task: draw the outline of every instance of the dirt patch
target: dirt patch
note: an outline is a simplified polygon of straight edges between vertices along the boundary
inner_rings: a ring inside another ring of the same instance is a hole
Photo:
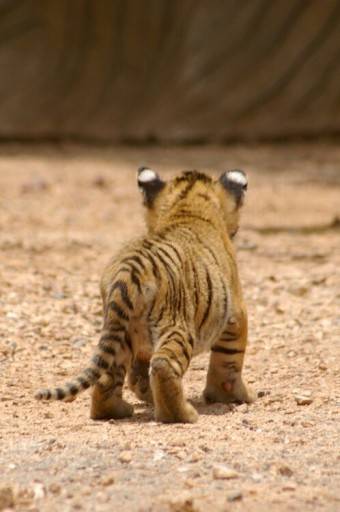
[[[85,510],[108,511],[119,506],[119,511],[244,511],[340,510],[339,408],[340,262],[339,226],[340,204],[340,149],[326,146],[252,147],[141,150],[120,149],[86,150],[73,147],[31,149],[2,148],[0,171],[0,509],[50,511]],[[186,391],[201,415],[195,425],[160,425],[153,420],[152,408],[143,404],[127,391],[128,399],[136,406],[133,419],[95,423],[89,419],[89,395],[85,393],[71,404],[39,404],[31,398],[36,388],[65,380],[79,370],[88,359],[97,340],[102,320],[98,283],[104,265],[122,242],[143,231],[142,207],[135,181],[136,166],[147,163],[168,176],[180,169],[220,170],[236,167],[245,169],[249,177],[249,194],[237,243],[240,271],[249,312],[250,336],[244,375],[260,396],[252,406],[204,405],[202,398],[208,355],[194,359],[186,378]]]

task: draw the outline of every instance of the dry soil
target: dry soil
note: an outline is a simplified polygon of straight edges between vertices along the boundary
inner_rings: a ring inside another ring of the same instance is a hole
[[[208,511],[340,511],[339,405],[340,255],[339,230],[340,202],[340,147],[325,144],[315,145],[231,147],[227,148],[87,149],[68,146],[53,148],[1,147],[0,168],[0,509],[40,511],[169,511],[185,512]],[[135,417],[121,421],[95,422],[89,419],[89,393],[85,393],[72,403],[37,403],[32,397],[36,388],[62,382],[85,365],[96,343],[101,324],[101,307],[98,285],[103,266],[122,243],[143,231],[142,205],[134,178],[137,166],[147,163],[168,177],[182,169],[199,168],[216,174],[227,168],[243,168],[249,175],[249,191],[237,244],[240,271],[249,312],[250,336],[244,371],[245,380],[258,392],[259,398],[252,406],[204,405],[202,398],[208,355],[194,359],[185,380],[187,394],[200,412],[199,422],[192,425],[164,425],[154,422],[152,408],[126,393],[135,406]]]

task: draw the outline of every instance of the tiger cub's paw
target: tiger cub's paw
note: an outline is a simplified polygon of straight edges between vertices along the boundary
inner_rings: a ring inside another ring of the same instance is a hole
[[[97,402],[92,401],[90,415],[91,419],[96,420],[121,419],[132,416],[134,411],[134,407],[123,399],[108,399],[110,400]]]
[[[241,379],[239,382],[225,382],[220,385],[220,387],[212,386],[207,385],[203,393],[204,398],[207,403],[212,403],[216,402],[229,403],[233,402],[244,403],[251,403],[255,401],[257,395],[253,390],[245,385]]]
[[[193,423],[197,422],[199,415],[195,408],[187,401],[182,407],[174,411],[162,410],[156,408],[155,415],[155,420],[164,423]]]

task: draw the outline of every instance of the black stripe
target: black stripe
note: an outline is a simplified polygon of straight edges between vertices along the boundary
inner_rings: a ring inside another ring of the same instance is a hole
[[[119,324],[115,325],[111,325],[108,327],[108,331],[109,331],[107,335],[103,335],[102,337],[105,338],[105,336],[109,337],[107,338],[111,337],[111,333],[114,332],[125,332],[125,327]]]
[[[92,357],[92,363],[96,365],[99,368],[106,370],[108,370],[110,366],[110,364],[98,354],[97,354]]]
[[[78,379],[77,380],[81,386],[84,390],[90,387],[90,384],[84,377],[80,376],[76,378]]]
[[[209,253],[211,255],[217,266],[219,266],[219,262],[216,255],[209,246],[206,245],[202,242],[201,242],[203,246]]]
[[[121,364],[116,367],[116,369],[117,373],[121,376],[124,377],[126,373],[126,369],[124,365],[122,364]]]
[[[88,377],[91,383],[92,382],[99,379],[101,375],[101,374],[97,369],[89,367],[84,370],[83,373],[88,376]]]
[[[120,280],[117,280],[113,285],[111,290],[111,294],[113,293],[115,289],[119,289],[121,294],[122,299],[130,310],[133,310],[133,305],[130,298],[128,294],[128,290],[127,285],[124,281]]]
[[[158,235],[162,237],[164,237],[169,233],[178,229],[182,224],[180,223],[172,223],[163,229]]]
[[[227,314],[228,306],[228,297],[227,288],[224,282],[222,281],[223,290],[224,294],[223,303],[223,317],[225,318]]]
[[[195,184],[196,182],[195,180],[191,180],[186,186],[179,194],[175,200],[175,203],[179,201],[181,201],[186,198],[188,194]]]
[[[216,255],[209,246],[206,245],[201,238],[197,233],[193,233],[196,238],[199,244],[202,245],[205,250],[207,250],[212,257],[215,263],[219,266],[219,262]]]
[[[132,281],[136,286],[140,294],[141,292],[142,294],[142,290],[140,282],[135,272],[132,272],[131,275],[131,279]]]
[[[150,260],[152,267],[152,272],[156,280],[157,278],[157,281],[160,277],[160,273],[158,267],[152,254],[151,255],[151,251],[147,250],[148,259]]]
[[[139,256],[137,255],[133,255],[127,257],[122,260],[122,263],[128,263],[129,265],[130,261],[132,261],[136,262],[141,268],[144,272],[146,270],[145,266],[143,262]]]
[[[207,194],[203,193],[198,193],[197,195],[202,198],[210,202],[211,200],[209,196]]]
[[[190,360],[191,359],[188,351],[186,345],[185,341],[182,339],[176,338],[172,338],[174,339],[170,340],[176,343],[181,346],[182,352],[186,359],[188,364],[189,364]]]
[[[157,254],[158,258],[163,265],[166,272],[169,278],[169,285],[170,285],[168,289],[170,294],[169,300],[169,304],[172,310],[172,315],[174,323],[178,312],[178,296],[176,284],[176,276],[170,266],[158,252]]]
[[[116,355],[116,351],[114,347],[103,340],[101,338],[98,345],[101,351],[103,352],[111,355],[114,356]]]
[[[194,338],[190,335],[189,334],[188,341],[189,343],[192,348],[193,348],[194,344]]]
[[[186,300],[184,288],[180,281],[179,286],[180,300],[182,313],[185,320],[187,319],[187,315]]]
[[[208,291],[207,306],[201,322],[199,328],[200,330],[208,318],[208,316],[211,308],[213,293],[212,287],[212,283],[209,272],[206,268],[206,275]]]
[[[125,338],[125,342],[128,347],[132,353],[132,344],[130,336],[129,337],[128,333],[126,333]]]
[[[161,252],[161,254],[165,255],[170,260],[173,265],[177,266],[177,263],[171,256],[164,248],[158,246],[157,248],[157,252]]]
[[[151,250],[153,246],[152,247],[152,243],[149,240],[145,239],[144,238],[142,245],[145,248]]]
[[[124,264],[128,267],[126,269],[124,266],[119,269],[119,272],[123,271],[127,271],[127,272],[131,273],[131,270],[137,274],[138,275],[140,275],[141,271],[140,270],[135,264],[130,261],[128,262],[127,262]]]
[[[199,278],[194,265],[192,268],[192,269],[194,280],[194,294],[196,310],[199,304],[200,287],[199,282]]]
[[[162,347],[162,348],[162,352],[165,352],[167,356],[168,354],[168,359],[164,357],[165,361],[166,359],[168,363],[175,373],[177,373],[176,369],[172,366],[170,361],[172,360],[176,362],[179,366],[183,375],[185,369],[183,366],[182,362],[179,360],[176,354],[171,348],[171,347],[166,346]]]
[[[211,350],[213,352],[223,353],[229,355],[236,355],[234,354],[244,353],[244,350],[232,349],[227,348],[219,346],[220,345],[216,345],[212,347]]]
[[[46,399],[50,399],[52,395],[50,390],[47,390],[45,395]]]
[[[129,316],[125,313],[115,301],[111,301],[110,304],[110,308],[122,319],[127,321],[129,320]]]
[[[71,383],[67,385],[68,390],[71,395],[73,396],[77,394],[78,394],[79,390],[79,389],[75,384]]]
[[[179,263],[182,263],[182,259],[181,255],[177,249],[174,245],[167,241],[163,240],[163,238],[160,234],[159,237],[162,243],[163,244],[170,248],[172,250],[173,250],[177,257],[179,261]]]
[[[214,224],[208,219],[206,219],[202,217],[199,215],[188,212],[184,212],[182,213],[177,213],[173,215],[172,214],[172,218],[179,218],[184,222],[186,221],[186,217],[188,219],[200,220],[199,221],[203,222],[212,226],[214,226]]]
[[[109,341],[117,342],[122,348],[123,344],[123,339],[118,335],[112,334],[109,339],[111,340]],[[125,335],[125,330],[124,332],[124,337]]]
[[[61,388],[56,388],[56,396],[58,400],[63,400],[66,396],[66,395],[65,391]]]

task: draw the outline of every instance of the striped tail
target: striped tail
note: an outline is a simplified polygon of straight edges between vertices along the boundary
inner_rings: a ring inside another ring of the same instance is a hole
[[[133,351],[132,344],[128,332],[128,327],[131,313],[133,309],[134,295],[135,290],[132,289],[129,297],[127,283],[122,279],[117,279],[112,286],[108,296],[108,301],[105,314],[104,327],[98,345],[92,358],[89,367],[84,370],[73,380],[64,384],[63,386],[50,389],[39,390],[35,395],[36,400],[59,400],[70,401],[76,397],[79,393],[94,385],[105,374],[114,372],[114,368],[131,355]],[[124,269],[124,277],[126,272]]]
[[[122,326],[116,326],[103,332],[99,341],[98,346],[90,362],[90,366],[85,369],[73,380],[64,384],[63,386],[50,389],[43,389],[36,392],[34,396],[38,400],[58,400],[71,401],[81,392],[94,385],[105,373],[109,372],[116,360],[116,356],[123,346],[125,349],[130,350],[129,341],[125,328]]]
[[[35,399],[40,400],[70,400],[74,398],[81,392],[87,389],[91,386],[95,384],[102,374],[99,368],[94,366],[91,366],[82,371],[77,377],[73,380],[64,384],[63,386],[50,389],[45,389],[39,390],[34,394]]]

